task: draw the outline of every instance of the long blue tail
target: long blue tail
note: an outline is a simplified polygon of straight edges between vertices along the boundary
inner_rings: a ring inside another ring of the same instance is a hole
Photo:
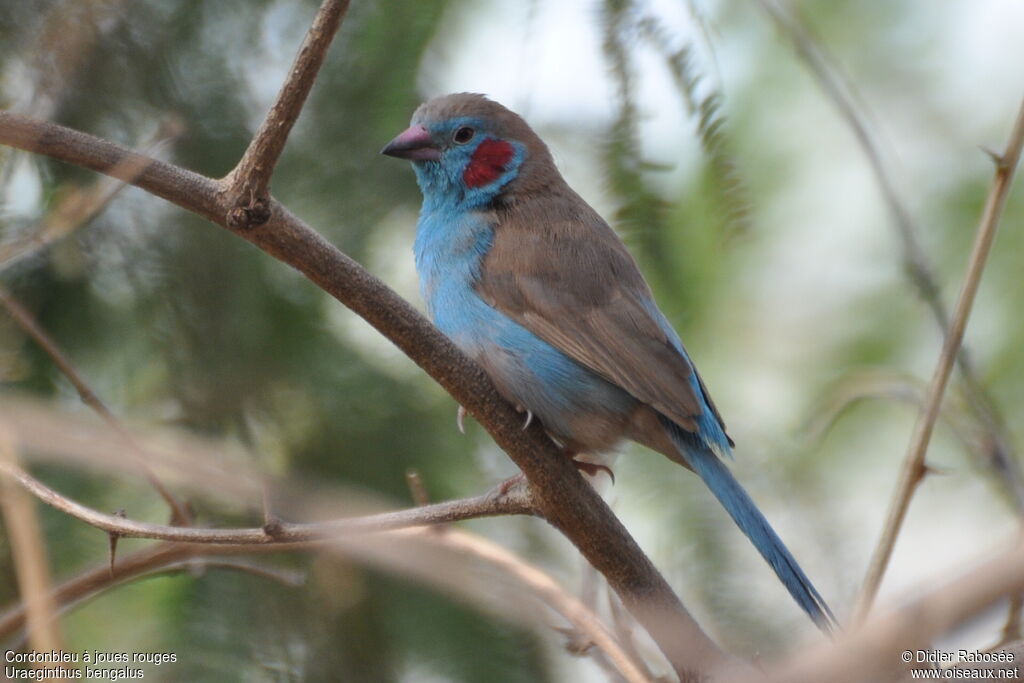
[[[772,568],[800,607],[806,612],[819,628],[827,633],[832,631],[836,623],[835,617],[819,593],[752,500],[719,457],[708,448],[696,434],[684,430],[667,418],[661,417],[661,421],[685,459],[718,499],[732,518]]]

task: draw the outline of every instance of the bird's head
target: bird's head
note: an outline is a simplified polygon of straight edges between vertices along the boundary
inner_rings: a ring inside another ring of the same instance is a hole
[[[412,161],[421,188],[428,198],[451,200],[468,208],[484,205],[499,197],[509,198],[516,193],[544,187],[560,177],[555,169],[547,147],[519,116],[497,103],[477,94],[460,93],[437,97],[421,105],[413,115],[410,127],[396,137],[382,149],[383,154]]]

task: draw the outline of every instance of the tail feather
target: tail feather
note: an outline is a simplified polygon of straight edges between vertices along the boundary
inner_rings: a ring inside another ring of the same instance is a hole
[[[822,597],[747,493],[740,485],[720,458],[710,450],[700,437],[684,430],[667,418],[661,417],[662,423],[687,462],[706,484],[736,523],[772,568],[797,603],[810,617],[822,631],[831,632],[836,624],[836,619]]]

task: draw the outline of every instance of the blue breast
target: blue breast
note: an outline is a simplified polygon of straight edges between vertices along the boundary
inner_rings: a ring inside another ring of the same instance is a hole
[[[588,442],[587,435],[578,432],[589,429],[587,416],[625,416],[636,406],[635,400],[621,389],[593,373],[482,300],[475,290],[483,260],[492,243],[493,229],[481,213],[473,211],[453,211],[451,206],[431,203],[428,199],[424,205],[419,222],[414,249],[422,293],[435,324],[465,352],[483,365],[506,398],[537,416],[548,431],[564,441]]]

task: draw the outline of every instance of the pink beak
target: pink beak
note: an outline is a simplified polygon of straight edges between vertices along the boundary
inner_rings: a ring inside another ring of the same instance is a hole
[[[435,161],[439,159],[441,154],[440,150],[434,143],[429,133],[425,127],[418,125],[409,128],[390,141],[381,151],[382,154],[413,161]]]

